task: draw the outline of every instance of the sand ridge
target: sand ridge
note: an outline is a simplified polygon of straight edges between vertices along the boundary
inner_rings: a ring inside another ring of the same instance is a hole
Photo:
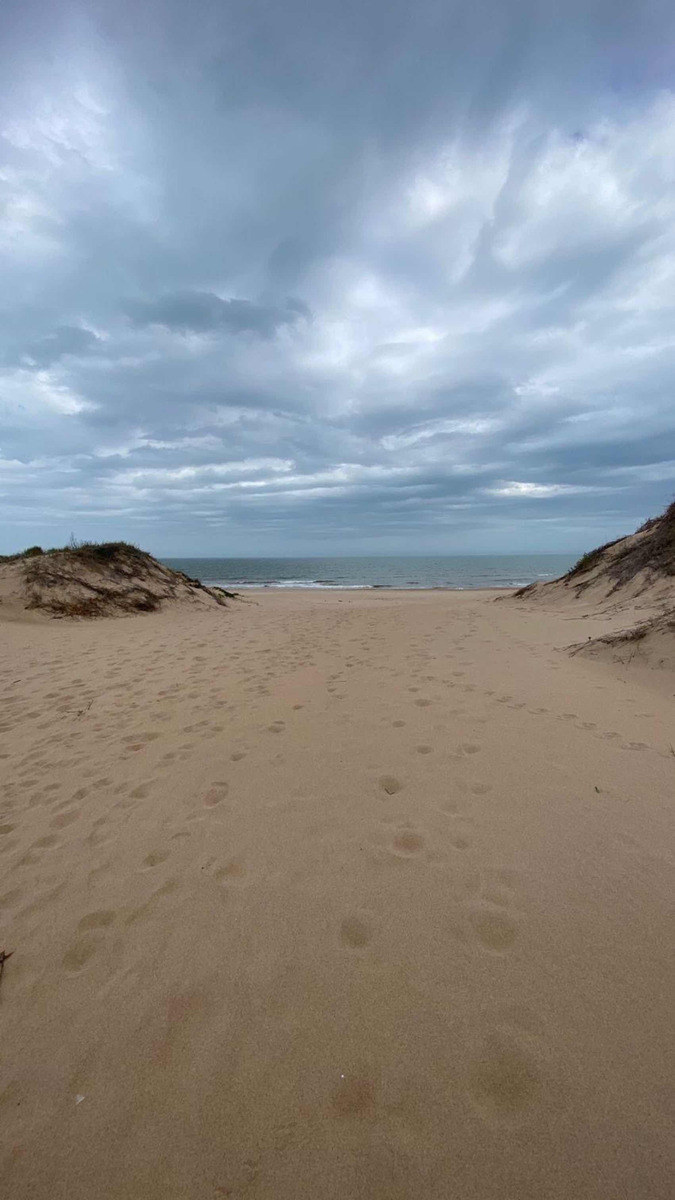
[[[0,949],[14,950],[1,983],[0,1138],[4,1195],[114,1199],[182,1197],[447,1199],[670,1197],[673,1175],[672,895],[674,850],[672,721],[674,688],[615,664],[568,656],[560,647],[609,629],[608,618],[498,602],[488,593],[258,593],[226,610],[182,609],[113,621],[1,626]]]

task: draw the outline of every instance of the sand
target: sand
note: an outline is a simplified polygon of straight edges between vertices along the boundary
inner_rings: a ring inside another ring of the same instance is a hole
[[[611,631],[611,618],[493,599],[492,593],[267,593],[221,609],[185,609],[95,622],[38,621],[1,624],[0,949],[13,950],[0,985],[0,1181],[3,1197],[63,1200],[317,1200],[670,1200],[674,1187],[673,881],[675,768],[672,673],[568,655],[560,647]]]

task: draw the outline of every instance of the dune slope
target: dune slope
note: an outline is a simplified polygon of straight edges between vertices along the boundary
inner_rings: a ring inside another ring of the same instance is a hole
[[[613,626],[609,632],[574,643],[568,648],[573,653],[620,663],[671,669],[675,669],[675,501],[661,516],[649,520],[633,534],[602,546],[584,555],[570,571],[559,579],[522,588],[514,594],[518,602],[529,602],[536,606],[546,604],[579,618],[602,613]],[[621,627],[615,628],[616,616],[623,617]]]
[[[30,614],[57,617],[89,617],[116,616],[137,612],[152,612],[167,604],[196,603],[210,606],[225,604],[228,593],[222,589],[206,587],[199,582],[169,568],[135,546],[120,542],[97,544],[91,543],[44,552],[38,548],[0,560],[0,619],[25,618]]]

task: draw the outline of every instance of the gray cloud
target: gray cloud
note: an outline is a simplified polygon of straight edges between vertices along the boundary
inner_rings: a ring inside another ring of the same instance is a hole
[[[69,355],[82,356],[91,352],[99,343],[98,337],[88,329],[75,326],[62,325],[56,328],[41,338],[15,350],[14,357],[10,355],[6,361],[10,364],[17,365],[25,364],[39,368],[48,367]]]
[[[670,174],[675,107],[666,52],[675,17],[659,0],[625,5],[530,3],[410,3],[224,4],[153,0],[143,6],[99,0],[79,15],[31,1],[3,6],[0,31],[0,271],[0,496],[4,549],[79,536],[132,538],[160,553],[242,553],[577,550],[630,528],[671,498],[674,456],[675,207]]]
[[[309,309],[301,300],[289,298],[282,307],[260,305],[247,300],[235,299],[224,299],[212,293],[185,291],[150,301],[144,300],[132,302],[127,307],[127,313],[136,325],[142,326],[157,325],[180,332],[214,332],[220,330],[230,331],[235,333],[252,332],[264,337],[270,337],[282,327],[293,324],[303,317],[307,320],[310,316]]]

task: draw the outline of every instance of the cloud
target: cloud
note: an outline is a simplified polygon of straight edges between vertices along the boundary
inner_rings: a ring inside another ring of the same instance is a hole
[[[675,106],[665,53],[675,22],[655,0],[617,11],[615,4],[516,4],[479,6],[381,3],[218,6],[159,0],[145,6],[101,4],[76,16],[32,0],[8,10],[0,52],[3,101],[0,131],[0,483],[5,549],[81,536],[131,538],[160,553],[436,552],[578,550],[631,528],[670,500],[675,456],[675,411],[672,398],[675,313]]]
[[[518,481],[510,481],[484,490],[490,495],[521,498],[535,498],[546,499],[567,494],[572,494],[582,492],[596,492],[603,489],[584,486],[577,486],[566,484],[542,484]]]
[[[68,355],[83,356],[94,350],[99,343],[99,338],[92,331],[82,327],[63,325],[56,328],[39,339],[22,347],[16,356],[15,362],[37,368],[48,367]]]
[[[287,299],[282,306],[260,305],[247,300],[222,298],[212,293],[185,291],[150,301],[136,301],[129,304],[126,311],[137,326],[157,325],[182,333],[202,333],[224,331],[236,333],[251,332],[263,337],[271,337],[283,326],[292,325],[302,318],[309,319],[310,313],[306,305],[298,299]]]

